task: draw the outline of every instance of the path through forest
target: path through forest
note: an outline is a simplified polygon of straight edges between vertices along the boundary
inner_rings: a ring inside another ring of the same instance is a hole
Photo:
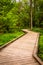
[[[24,30],[28,32],[27,34],[26,34],[22,37],[12,43],[11,44],[0,51],[0,65],[39,65],[39,63],[33,58],[32,53],[33,55],[33,50],[35,45],[35,41],[36,43],[38,33],[32,32],[33,31]]]

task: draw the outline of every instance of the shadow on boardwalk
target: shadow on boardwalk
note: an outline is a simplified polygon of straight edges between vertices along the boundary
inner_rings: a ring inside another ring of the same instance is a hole
[[[28,32],[28,33],[14,42],[2,50],[0,52],[0,65],[39,65],[37,61],[33,58],[32,53],[33,55],[33,50],[35,45],[36,39],[37,41],[37,36],[38,34],[34,32],[26,30],[24,30]]]

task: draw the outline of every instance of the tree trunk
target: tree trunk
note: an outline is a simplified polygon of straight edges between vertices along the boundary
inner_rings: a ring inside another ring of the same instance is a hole
[[[32,19],[32,0],[30,0],[30,25],[31,31],[33,26]]]

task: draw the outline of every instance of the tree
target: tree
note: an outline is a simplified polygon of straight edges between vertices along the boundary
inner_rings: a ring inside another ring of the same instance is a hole
[[[34,0],[34,6],[33,11],[34,9],[33,18],[33,25],[39,27],[43,27],[43,0]]]
[[[32,20],[32,0],[30,0],[30,19],[31,25],[30,23],[31,31],[33,26],[32,23],[33,25]]]
[[[10,22],[9,24],[10,21],[7,17],[8,12],[12,9],[13,5],[11,2],[11,0],[0,0],[0,32],[8,32],[10,30],[7,28],[10,28]]]

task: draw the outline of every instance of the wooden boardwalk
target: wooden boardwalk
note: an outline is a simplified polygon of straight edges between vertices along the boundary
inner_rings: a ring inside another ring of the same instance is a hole
[[[32,53],[33,55],[33,50],[35,45],[36,39],[37,41],[37,36],[38,34],[34,32],[28,31],[26,30],[28,33],[14,42],[8,46],[4,48],[4,49],[0,51],[0,65],[39,65],[39,63],[33,58]]]

